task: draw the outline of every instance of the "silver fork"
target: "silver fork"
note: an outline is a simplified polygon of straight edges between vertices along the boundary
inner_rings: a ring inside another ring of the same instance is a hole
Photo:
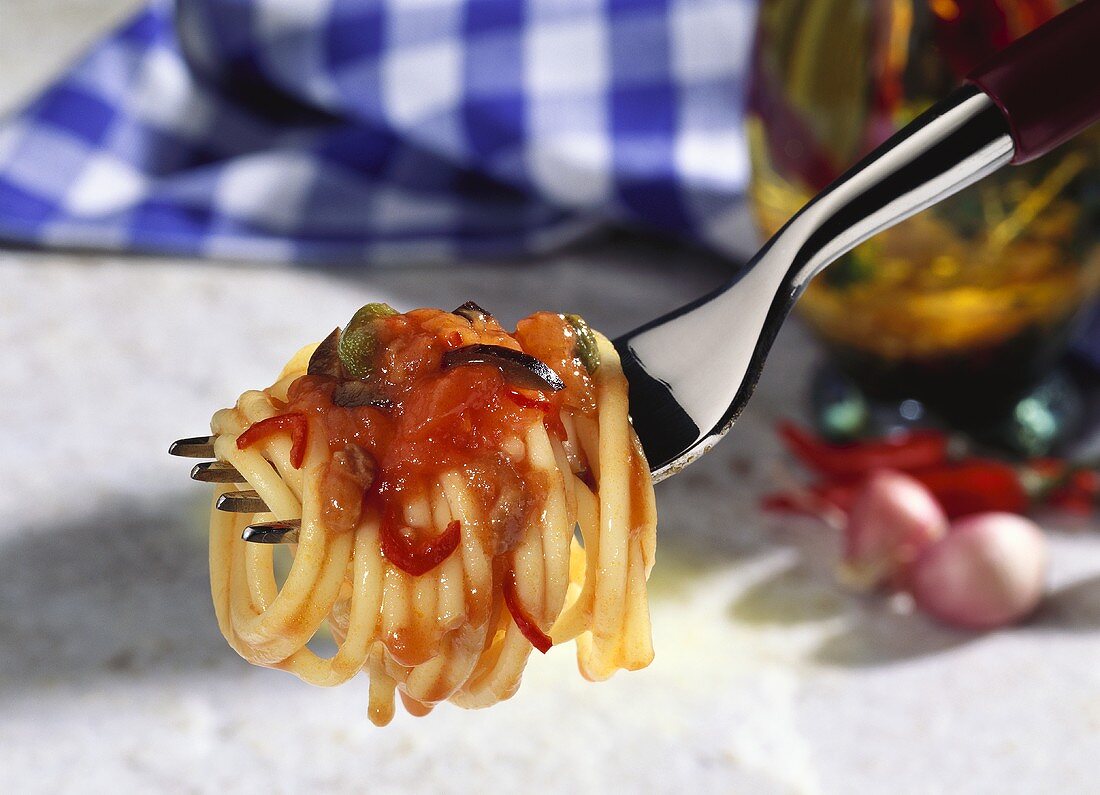
[[[630,385],[630,418],[646,452],[655,481],[676,473],[705,453],[727,432],[751,397],[772,343],[798,296],[815,275],[864,240],[949,196],[1007,164],[1028,162],[1056,147],[1100,119],[1100,91],[1092,86],[1100,65],[1100,0],[1085,0],[1006,49],[971,75],[963,86],[907,126],[814,198],[778,232],[734,279],[720,289],[615,340]],[[297,539],[297,521],[252,524],[242,533],[245,540],[267,543],[291,542]],[[252,514],[268,510],[254,490],[223,493],[215,507],[222,510]],[[196,465],[190,476],[204,482],[245,483],[228,463],[209,461]],[[170,454],[213,459],[212,437],[177,440]]]
[[[1094,79],[1100,69],[1100,0],[1085,0],[1002,51],[993,60],[976,70],[964,85],[908,125],[819,194],[770,239],[742,271],[724,287],[615,340],[630,386],[630,413],[657,481],[676,473],[709,450],[728,431],[753,393],[766,357],[784,319],[810,279],[859,243],[953,194],[1007,164],[1027,162],[1053,149],[1100,119],[1100,92]]]

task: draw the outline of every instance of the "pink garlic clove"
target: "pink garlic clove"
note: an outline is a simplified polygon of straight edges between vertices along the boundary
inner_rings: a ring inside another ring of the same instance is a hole
[[[951,626],[979,630],[992,629],[1017,622],[1031,613],[1041,600],[1045,585],[1048,555],[1045,537],[1037,525],[1024,517],[1007,513],[986,513],[967,517],[955,523],[946,537],[928,548],[913,567],[909,584],[917,606],[933,617]]]
[[[840,579],[850,586],[867,589],[889,584],[898,585],[903,581],[908,569],[928,546],[947,535],[948,519],[930,491],[913,477],[891,470],[883,470],[873,473],[863,487],[850,512],[845,530],[846,544],[844,562],[839,573]]]

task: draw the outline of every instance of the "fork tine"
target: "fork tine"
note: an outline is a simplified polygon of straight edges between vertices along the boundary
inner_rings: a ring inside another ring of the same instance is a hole
[[[193,458],[214,458],[214,436],[208,436],[204,437],[193,437],[176,440],[171,445],[168,451],[170,455]]]
[[[266,504],[254,490],[239,491],[223,493],[218,499],[215,505],[216,509],[228,512],[247,513],[257,513],[270,511]]]
[[[242,534],[242,539],[247,542],[272,544],[285,543],[297,543],[301,523],[300,520],[287,520],[253,524],[246,527]]]
[[[193,467],[190,477],[198,481],[212,483],[244,483],[248,481],[230,464],[220,461],[209,461],[197,464]]]

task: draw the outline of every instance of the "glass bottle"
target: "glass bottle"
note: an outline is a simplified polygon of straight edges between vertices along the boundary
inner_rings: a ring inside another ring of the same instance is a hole
[[[1100,287],[1100,135],[1091,132],[1032,164],[1006,169],[858,247],[815,279],[799,302],[799,312],[828,347],[833,363],[869,397],[886,401],[917,400],[957,424],[982,431],[1013,413],[1057,363],[1078,316]],[[953,88],[982,60],[1071,4],[1068,0],[761,0],[747,128],[753,165],[749,196],[760,229],[768,236],[843,170]]]

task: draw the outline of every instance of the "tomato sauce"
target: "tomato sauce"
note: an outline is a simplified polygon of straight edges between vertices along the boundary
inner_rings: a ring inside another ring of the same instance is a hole
[[[523,451],[526,429],[541,421],[551,434],[563,440],[562,408],[584,413],[595,412],[595,388],[591,377],[577,357],[575,332],[560,314],[539,313],[521,321],[513,337],[490,316],[467,317],[432,309],[422,309],[403,314],[381,316],[370,322],[374,345],[367,377],[352,380],[345,373],[303,375],[289,387],[284,416],[304,417],[310,439],[321,433],[331,454],[321,484],[325,525],[336,532],[352,530],[369,510],[380,518],[383,554],[396,566],[415,576],[436,567],[458,546],[460,535],[457,521],[445,528],[407,526],[405,506],[428,499],[443,473],[459,471],[481,514],[491,520],[480,530],[483,547],[498,557],[509,554],[534,512],[543,504],[546,486],[540,473],[533,472]],[[566,385],[559,391],[518,388],[508,382],[502,369],[487,363],[443,367],[446,352],[474,344],[499,346],[528,353],[548,365]],[[372,405],[337,405],[351,380],[366,382],[352,385],[357,394],[370,393]],[[240,438],[260,438],[258,422]],[[510,571],[510,560],[501,560],[493,569]]]

